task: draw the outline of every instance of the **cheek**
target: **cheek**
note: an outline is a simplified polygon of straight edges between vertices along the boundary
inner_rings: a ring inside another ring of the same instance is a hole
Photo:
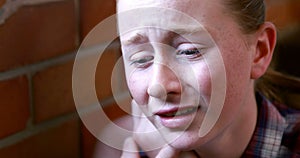
[[[226,86],[227,84],[226,98],[238,98],[246,91],[250,81],[251,63],[252,54],[248,47],[246,43],[248,39],[244,35],[239,32],[237,28],[235,30],[233,25],[232,28],[225,28],[222,30],[218,31],[218,36],[215,35],[217,44],[219,48],[224,63],[226,74]]]
[[[227,45],[232,47],[223,47],[222,51],[226,72],[226,97],[223,109],[223,115],[229,119],[234,119],[233,116],[237,116],[241,114],[240,111],[244,104],[246,99],[249,98],[249,93],[253,93],[251,87],[252,86],[251,81],[250,75],[251,69],[251,52],[247,51],[246,46],[241,42],[236,41],[234,46],[234,41],[225,41],[226,45]]]
[[[208,65],[204,64],[200,64],[202,65],[195,65],[193,71],[194,71],[194,75],[196,79],[196,84],[198,85],[193,85],[194,89],[198,92],[201,97],[200,99],[202,99],[205,103],[207,106],[210,101],[211,89],[211,72],[209,69]],[[192,79],[189,81],[191,85],[192,83],[190,82],[194,79]],[[186,74],[185,76],[187,76]]]
[[[146,76],[148,75],[144,73],[134,72],[129,76],[127,76],[127,81],[128,87],[133,98],[139,105],[143,105],[147,104],[148,97],[147,94],[147,84],[150,76]]]
[[[236,54],[237,55],[232,55],[227,57],[226,60],[226,70],[228,86],[230,94],[237,96],[241,95],[243,92],[247,91],[248,86],[251,80],[250,76],[251,72],[251,59],[250,52],[244,51],[242,51],[247,49],[243,49],[239,47],[235,50]]]

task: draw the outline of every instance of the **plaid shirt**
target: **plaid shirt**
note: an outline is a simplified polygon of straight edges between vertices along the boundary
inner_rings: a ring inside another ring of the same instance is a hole
[[[253,157],[256,158],[264,158],[285,157],[300,158],[300,110],[291,109],[284,105],[283,104],[273,103],[268,100],[262,96],[257,95],[258,113],[258,118],[256,128],[251,140],[249,144],[242,157],[245,158]]]
[[[264,97],[258,94],[256,98],[257,98],[258,111],[258,118],[256,128],[248,146],[241,157],[243,158],[300,158],[300,110],[291,109],[284,105],[276,103],[272,103]],[[140,152],[141,158],[147,158],[144,152]]]

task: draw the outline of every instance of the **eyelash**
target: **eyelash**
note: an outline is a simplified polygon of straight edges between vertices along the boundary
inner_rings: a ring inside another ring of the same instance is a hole
[[[194,48],[193,49],[181,50],[177,51],[176,55],[177,55],[178,58],[183,58],[192,59],[196,59],[202,56],[203,52],[202,54],[202,49]]]
[[[176,53],[176,57],[188,60],[193,60],[197,59],[201,57],[203,53],[202,54],[202,49],[201,49],[193,48],[195,49],[178,50]],[[134,58],[130,64],[131,65],[138,68],[147,68],[152,62],[154,58],[154,56],[146,56],[141,58],[135,59]]]
[[[152,56],[147,56],[142,58],[134,60],[129,64],[132,65],[133,65],[138,68],[146,68],[149,64],[153,63],[151,61],[155,58]]]

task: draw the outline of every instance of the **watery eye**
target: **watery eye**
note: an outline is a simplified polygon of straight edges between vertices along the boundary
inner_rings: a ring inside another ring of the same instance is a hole
[[[151,63],[154,58],[153,56],[146,56],[141,58],[135,59],[133,59],[131,65],[135,65],[133,66],[137,67],[141,68],[146,67]]]
[[[177,57],[182,58],[194,59],[202,56],[202,54],[201,49],[198,49],[196,48],[194,49],[180,50],[176,52]]]
[[[179,51],[178,55],[192,55],[200,53],[201,52],[197,49],[192,49],[194,50],[187,50]]]

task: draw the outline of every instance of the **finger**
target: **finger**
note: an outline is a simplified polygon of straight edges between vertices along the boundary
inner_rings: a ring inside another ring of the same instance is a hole
[[[179,154],[179,151],[176,150],[170,146],[169,145],[165,145],[160,151],[156,157],[157,158],[177,158]]]
[[[138,105],[135,100],[132,100],[131,102],[131,106],[132,114],[135,116],[139,116],[143,113],[142,112],[138,106]]]
[[[134,128],[132,129],[136,129],[138,124],[139,124],[142,114],[142,112],[135,101],[133,100],[132,99],[131,106],[131,107],[133,119]]]
[[[122,158],[139,158],[139,153],[137,145],[135,142],[132,137],[127,138],[124,142],[123,149],[123,151],[121,157]]]

